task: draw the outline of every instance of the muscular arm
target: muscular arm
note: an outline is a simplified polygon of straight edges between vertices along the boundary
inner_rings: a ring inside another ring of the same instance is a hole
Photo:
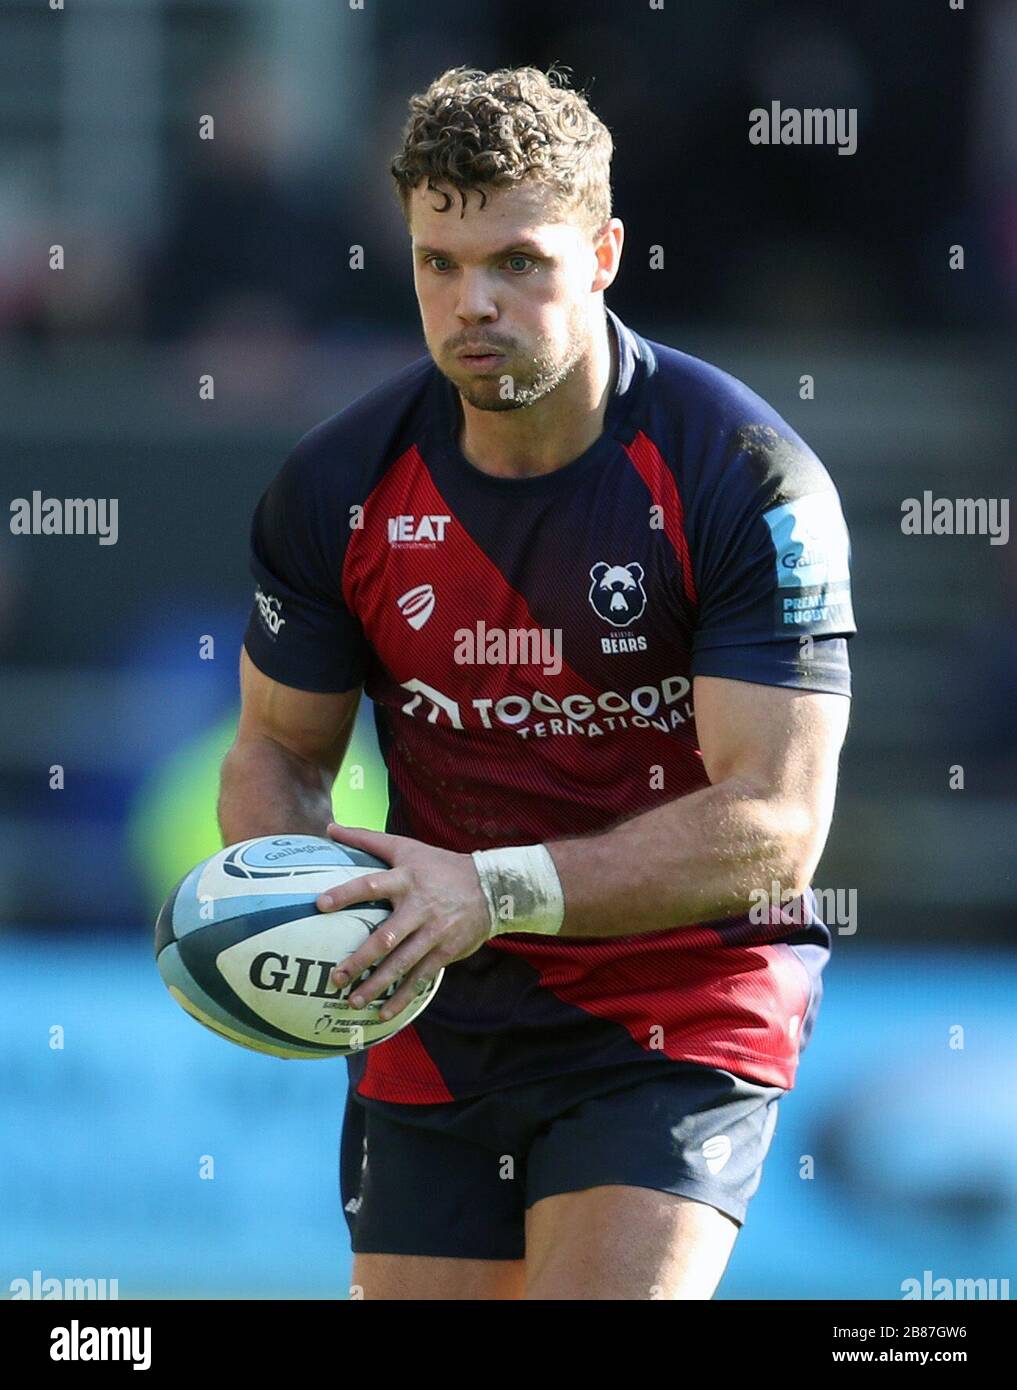
[[[784,894],[804,892],[823,851],[832,817],[839,755],[848,723],[849,701],[846,697],[702,676],[695,681],[694,700],[700,744],[711,786],[636,816],[594,836],[547,842],[563,886],[566,907],[562,935],[603,937],[655,930],[739,914],[751,906],[753,889],[769,893],[775,880]]]
[[[337,694],[318,694],[287,687],[265,676],[242,650],[240,668],[242,707],[237,736],[222,765],[218,815],[224,846],[260,835],[287,833],[323,835],[332,816],[331,789],[346,752],[360,698],[360,688]]]

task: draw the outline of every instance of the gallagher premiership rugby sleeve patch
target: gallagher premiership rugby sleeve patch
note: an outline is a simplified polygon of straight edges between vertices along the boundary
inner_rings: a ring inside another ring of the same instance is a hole
[[[850,591],[850,541],[836,491],[826,490],[808,494],[767,510],[761,515],[768,526],[775,553],[776,584],[774,617],[776,633],[783,636],[803,631],[848,632],[855,630]]]

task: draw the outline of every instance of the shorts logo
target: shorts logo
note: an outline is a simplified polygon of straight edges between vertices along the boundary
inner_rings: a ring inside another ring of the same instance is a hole
[[[423,627],[433,613],[436,599],[432,585],[425,583],[409,589],[397,599],[397,606],[409,625],[416,631]]]
[[[732,1147],[730,1138],[726,1135],[717,1135],[703,1142],[701,1149],[708,1171],[714,1175],[720,1172],[726,1165],[731,1157]]]
[[[355,1195],[348,1200],[344,1206],[344,1210],[354,1216],[358,1214],[362,1205],[363,1199],[362,1195]],[[368,1162],[367,1139],[364,1135],[362,1143],[362,1151],[361,1174],[367,1169]]]
[[[599,562],[590,569],[591,585],[588,597],[595,612],[614,627],[626,627],[641,617],[646,607],[647,597],[642,583],[644,571],[640,563],[632,562],[624,566],[610,566],[603,562]]]
[[[277,636],[280,629],[286,621],[281,615],[281,601],[273,595],[267,595],[258,586],[255,597],[261,619],[264,625],[273,638]]]

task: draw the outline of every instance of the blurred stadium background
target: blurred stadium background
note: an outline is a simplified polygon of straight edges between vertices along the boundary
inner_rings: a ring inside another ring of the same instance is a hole
[[[0,1139],[0,1298],[18,1276],[119,1278],[121,1295],[344,1297],[350,1262],[335,1180],[344,1068],[288,1065],[233,1049],[194,1026],[166,996],[151,958],[151,920],[173,881],[218,844],[213,810],[219,761],[236,727],[236,657],[251,595],[245,542],[254,501],[302,432],[422,352],[405,232],[387,175],[409,96],[446,67],[566,63],[616,137],[616,212],[627,224],[626,258],[608,302],[637,331],[718,363],[767,397],[816,448],[838,482],[854,537],[856,704],[835,825],[816,887],[857,891],[857,930],[837,934],[821,1016],[720,1297],[896,1299],[906,1277],[1005,1277],[1015,1273],[1017,1113],[1014,1102],[1017,587],[1016,550],[981,537],[903,537],[899,505],[906,496],[1010,497],[1015,460],[1014,311],[1017,304],[1017,2],[888,4],[883,0],[692,0],[670,4],[368,0],[362,11],[333,0],[91,0],[52,12],[42,0],[7,0],[0,26],[0,447],[5,497],[118,497],[119,542],[0,534],[0,958],[6,983]],[[858,107],[859,153],[749,146],[748,110],[777,98],[786,106]],[[339,820],[383,825],[385,780],[366,704],[349,760],[367,768],[364,791],[337,784]],[[214,374],[215,401],[198,400],[198,377]],[[48,269],[52,244],[66,247],[66,270]],[[215,115],[215,141],[196,136],[203,114]],[[665,270],[647,268],[653,244],[665,246]],[[965,247],[965,270],[949,269],[950,246]],[[347,269],[353,245],[364,247],[366,268]],[[799,398],[804,373],[815,377],[815,400]]]

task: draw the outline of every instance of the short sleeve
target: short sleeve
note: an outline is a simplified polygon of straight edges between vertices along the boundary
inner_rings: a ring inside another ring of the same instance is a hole
[[[254,600],[244,639],[245,648],[253,663],[267,676],[287,686],[320,693],[340,693],[363,684],[369,652],[362,627],[343,599],[341,576],[349,530],[340,499],[330,496],[315,465],[313,450],[306,437],[291,454],[258,503],[251,527],[250,568],[256,582]]]
[[[709,507],[702,519],[694,561],[697,575],[698,611],[693,643],[693,675],[708,675],[850,695],[847,639],[856,632],[850,589],[851,546],[839,496],[823,465],[791,431],[785,436],[768,426],[738,430],[717,475]]]

